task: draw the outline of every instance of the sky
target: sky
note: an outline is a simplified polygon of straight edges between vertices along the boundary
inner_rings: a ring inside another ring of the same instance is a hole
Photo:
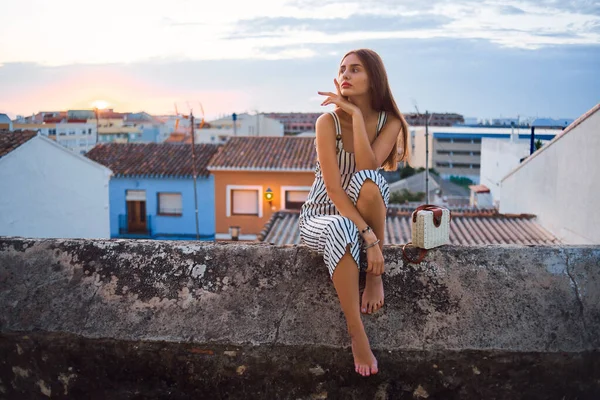
[[[349,50],[367,47],[379,52],[385,64],[392,91],[401,111],[454,112],[477,118],[525,117],[577,118],[600,101],[600,3],[596,0],[525,0],[517,1],[459,0],[430,0],[422,2],[403,0],[301,0],[279,1],[109,0],[91,2],[86,0],[4,0],[2,14],[11,16],[0,23],[0,112],[13,117],[43,111],[90,108],[100,99],[119,112],[146,111],[156,115],[193,110],[197,116],[203,110],[207,119],[236,112],[326,112],[334,106],[322,107],[318,91],[334,90],[333,82],[342,56]]]

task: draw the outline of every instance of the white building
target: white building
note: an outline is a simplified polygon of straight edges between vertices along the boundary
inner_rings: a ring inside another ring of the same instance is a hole
[[[480,177],[480,183],[488,188],[495,203],[499,201],[501,189],[500,182],[506,175],[520,164],[521,160],[525,159],[530,153],[530,140],[518,139],[514,138],[509,140],[503,139],[483,138],[481,146]],[[543,144],[548,141],[542,141]]]
[[[13,132],[0,134],[0,216],[0,236],[15,236],[45,238],[110,238],[109,213],[109,181],[111,170],[72,151],[41,135],[30,133]]]
[[[246,113],[239,114],[234,128],[233,120],[231,116],[208,122],[211,127],[206,129],[199,129],[195,131],[195,138],[196,143],[224,143],[229,136],[269,136],[280,137],[284,136],[284,126],[280,121],[267,117],[262,114],[251,115]]]
[[[429,168],[435,168],[445,180],[453,176],[467,178],[479,184],[481,163],[481,146],[483,138],[493,138],[510,142],[511,134],[520,139],[528,139],[531,134],[531,128],[509,128],[489,126],[481,127],[454,126],[450,127],[443,127],[434,126],[429,127],[428,138],[429,151],[428,162]],[[426,153],[425,127],[418,126],[410,128],[409,145],[411,156],[409,163],[413,168],[425,167]],[[560,133],[561,129],[535,129],[535,139],[550,140]]]
[[[78,154],[84,154],[97,144],[97,129],[95,123],[73,123],[70,122],[66,123],[56,123],[55,131],[49,133],[50,135],[55,134],[56,136],[56,142]]]
[[[600,202],[600,156],[600,103],[574,122],[551,141],[534,153],[505,176],[501,182],[500,213],[529,213],[537,215],[539,223],[565,243],[578,244],[600,244],[600,214],[597,207]]]

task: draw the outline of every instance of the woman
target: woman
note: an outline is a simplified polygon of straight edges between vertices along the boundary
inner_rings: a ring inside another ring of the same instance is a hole
[[[315,180],[300,215],[300,233],[303,242],[323,255],[342,307],[351,339],[356,372],[365,377],[378,372],[377,361],[372,352],[361,319],[361,313],[372,314],[384,305],[384,291],[381,275],[385,272],[382,252],[389,191],[386,180],[376,171],[383,166],[387,170],[395,170],[398,162],[408,159],[407,140],[408,126],[392,96],[383,62],[377,53],[366,48],[349,52],[343,57],[335,84],[338,93],[317,92],[326,97],[322,105],[335,104],[336,109],[319,117],[316,123],[316,145],[318,157]],[[366,253],[368,266],[365,287],[360,305],[358,284],[361,246]],[[398,156],[399,148],[402,156]]]

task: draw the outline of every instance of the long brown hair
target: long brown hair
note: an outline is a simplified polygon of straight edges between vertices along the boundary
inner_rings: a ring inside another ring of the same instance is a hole
[[[409,160],[408,145],[408,135],[409,127],[404,117],[399,110],[391,92],[386,71],[382,59],[375,51],[368,49],[358,49],[350,51],[343,56],[342,60],[351,54],[356,54],[363,63],[365,67],[369,80],[370,85],[371,105],[374,110],[390,112],[401,121],[401,133],[390,154],[383,164],[384,170],[389,171],[393,171],[397,169],[398,162]],[[399,158],[398,151],[399,146],[402,148],[402,154]]]

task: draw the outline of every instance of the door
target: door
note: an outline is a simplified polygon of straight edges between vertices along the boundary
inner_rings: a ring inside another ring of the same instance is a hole
[[[143,233],[147,231],[146,218],[146,201],[127,201],[127,212],[128,228],[128,232],[133,233]]]

